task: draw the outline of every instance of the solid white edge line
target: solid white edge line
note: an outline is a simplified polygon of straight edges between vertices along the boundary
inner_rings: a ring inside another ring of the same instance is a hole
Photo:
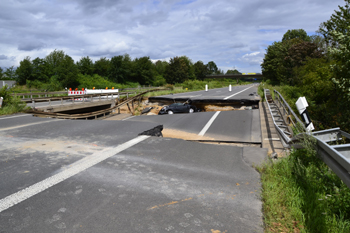
[[[25,114],[21,115],[9,117],[6,117],[0,118],[0,120],[13,118],[27,116],[32,116],[29,114]]]
[[[0,200],[0,213],[5,210],[33,196],[61,182],[103,161],[129,148],[150,137],[151,136],[139,136],[135,138],[120,145],[116,147],[104,149],[80,160],[81,162],[77,163],[71,167],[39,182],[15,193],[8,196]]]
[[[247,88],[234,94],[224,98],[224,100],[226,100],[244,91],[249,89],[250,88],[254,86],[251,86]]]
[[[201,136],[203,136],[209,128],[219,114],[221,112],[219,111],[215,113],[207,123],[198,135]]]
[[[57,121],[61,121],[63,119],[55,119],[53,120],[45,121],[34,123],[33,123],[22,125],[15,126],[6,128],[2,128],[2,130],[0,127],[0,131],[3,131],[15,129],[19,128],[26,127],[39,124],[53,122]]]
[[[121,120],[124,121],[135,117],[137,116],[133,116],[129,117]]]

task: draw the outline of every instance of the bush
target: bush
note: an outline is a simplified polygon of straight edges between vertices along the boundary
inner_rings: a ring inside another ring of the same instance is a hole
[[[2,106],[0,109],[0,115],[5,115],[17,113],[23,111],[26,106],[27,105],[23,102],[17,97],[15,97],[11,96],[10,92],[11,91],[7,89],[7,85],[4,86],[4,87],[0,89],[0,97],[3,97],[3,101]]]

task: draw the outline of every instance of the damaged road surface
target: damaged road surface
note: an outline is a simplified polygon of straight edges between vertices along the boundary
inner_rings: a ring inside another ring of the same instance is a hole
[[[265,149],[250,147],[240,147],[204,144],[171,138],[161,137],[167,126],[161,122],[135,120],[117,121],[56,120],[27,117],[18,117],[21,121],[14,122],[14,118],[0,118],[0,232],[209,232],[263,232],[262,213],[262,204],[260,200],[260,176],[253,166],[263,161],[267,153]],[[232,124],[225,132],[218,123],[234,117],[221,112],[213,123],[201,137],[217,135],[222,130],[222,137],[226,137],[229,130],[237,130]],[[199,122],[198,129],[189,129],[197,135],[202,127],[216,114],[207,112]],[[256,127],[251,127],[245,140],[253,140],[258,135]],[[172,115],[173,123],[177,120],[180,115]],[[197,113],[186,115],[196,117]],[[251,120],[255,113],[251,112]]]

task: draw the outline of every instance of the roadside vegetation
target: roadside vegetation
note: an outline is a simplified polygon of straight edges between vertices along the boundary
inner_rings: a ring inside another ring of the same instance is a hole
[[[309,36],[303,29],[289,30],[283,37],[281,41],[275,42],[267,48],[266,55],[261,66],[265,81],[259,87],[258,92],[263,98],[263,89],[270,89],[272,96],[274,89],[280,92],[297,114],[295,103],[299,97],[305,96],[309,104],[308,111],[316,129],[319,130],[339,127],[344,131],[350,132],[350,79],[348,75],[350,71],[350,57],[349,53],[350,45],[349,20],[350,0],[345,0],[345,6],[340,6],[330,18],[329,20],[321,24],[317,35]],[[302,143],[305,149],[292,149],[287,157],[263,165],[257,168],[261,172],[262,182],[262,194],[265,228],[265,232],[350,232],[350,189],[330,170],[326,164],[319,159],[314,146],[315,142],[306,136]]]
[[[0,96],[3,97],[2,107],[0,109],[0,115],[8,115],[16,113],[21,112],[26,108],[26,104],[19,99],[19,98],[11,96],[10,92],[7,90],[7,86],[5,86],[0,89]]]

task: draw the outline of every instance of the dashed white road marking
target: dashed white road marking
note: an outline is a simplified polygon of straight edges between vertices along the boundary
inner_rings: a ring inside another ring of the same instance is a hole
[[[247,88],[234,94],[224,98],[224,100],[226,100],[238,94],[247,90],[252,87],[254,86],[251,86]]]
[[[22,190],[8,196],[0,200],[0,213],[5,210],[33,196],[61,182],[105,160],[110,157],[123,151],[129,148],[150,137],[151,136],[139,136],[116,147],[110,147],[84,158],[75,163],[69,168],[26,188]]]
[[[221,112],[219,111],[215,113],[211,118],[200,132],[198,135],[201,136],[203,136],[209,128],[219,114]]]

